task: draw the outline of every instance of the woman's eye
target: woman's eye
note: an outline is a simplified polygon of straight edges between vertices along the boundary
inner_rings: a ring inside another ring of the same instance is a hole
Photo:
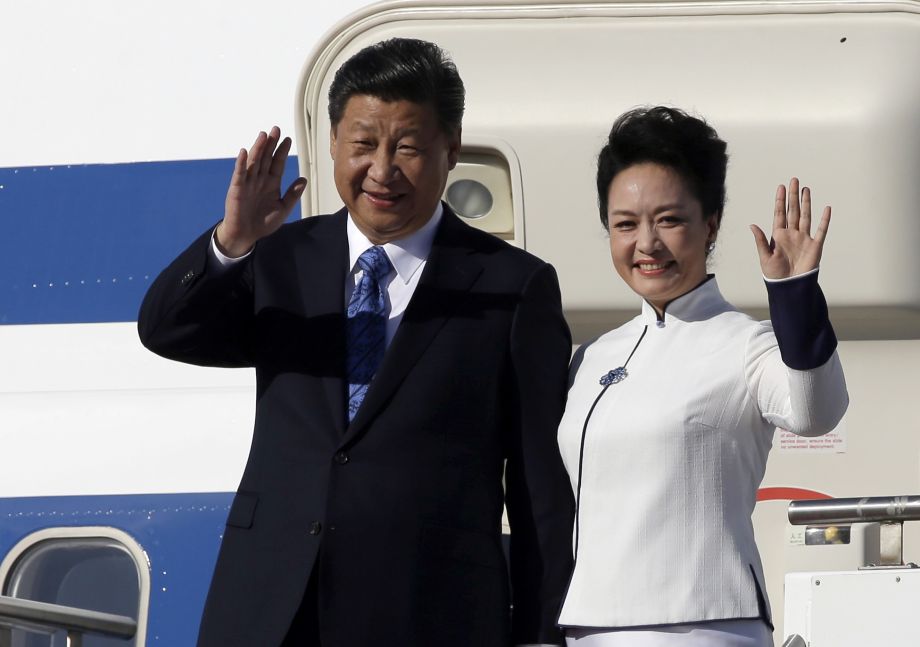
[[[680,224],[684,221],[681,217],[677,216],[664,216],[659,220],[659,224],[666,226],[675,226]]]
[[[632,221],[625,220],[611,223],[611,227],[619,231],[625,231],[633,228],[635,225]]]

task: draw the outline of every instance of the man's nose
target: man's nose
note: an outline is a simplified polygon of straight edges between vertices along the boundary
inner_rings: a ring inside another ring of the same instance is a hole
[[[392,152],[380,147],[375,153],[372,158],[370,167],[368,171],[368,176],[375,182],[382,185],[386,185],[392,181],[398,172],[398,168],[395,162],[395,158]]]

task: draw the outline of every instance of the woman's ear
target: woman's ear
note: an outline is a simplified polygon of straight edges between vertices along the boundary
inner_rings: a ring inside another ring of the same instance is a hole
[[[721,212],[715,212],[707,218],[708,235],[707,240],[707,244],[712,243],[714,244],[717,238],[721,222]]]

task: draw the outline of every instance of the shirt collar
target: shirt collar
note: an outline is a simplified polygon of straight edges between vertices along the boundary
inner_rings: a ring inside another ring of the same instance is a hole
[[[643,299],[642,306],[642,317],[646,323],[654,325],[675,320],[680,320],[688,322],[707,318],[729,306],[722,296],[714,275],[710,274],[703,282],[693,289],[667,303],[664,310],[664,315],[660,318],[652,305]]]
[[[388,258],[402,281],[407,284],[429,256],[436,232],[443,215],[443,204],[439,201],[434,213],[427,223],[404,238],[389,242],[382,246]],[[349,251],[349,263],[350,271],[354,274],[357,270],[357,261],[361,254],[374,245],[355,225],[352,215],[349,213],[346,227]]]

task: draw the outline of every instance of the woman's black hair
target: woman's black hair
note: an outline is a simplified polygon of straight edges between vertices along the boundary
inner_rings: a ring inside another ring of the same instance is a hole
[[[612,126],[607,143],[598,155],[597,186],[600,217],[603,226],[608,229],[608,196],[610,184],[618,173],[631,166],[642,163],[654,163],[674,169],[684,180],[687,187],[701,204],[704,217],[715,216],[717,225],[720,224],[725,200],[725,183],[727,164],[726,143],[719,138],[715,130],[704,121],[675,108],[658,106],[633,109],[621,115]]]

